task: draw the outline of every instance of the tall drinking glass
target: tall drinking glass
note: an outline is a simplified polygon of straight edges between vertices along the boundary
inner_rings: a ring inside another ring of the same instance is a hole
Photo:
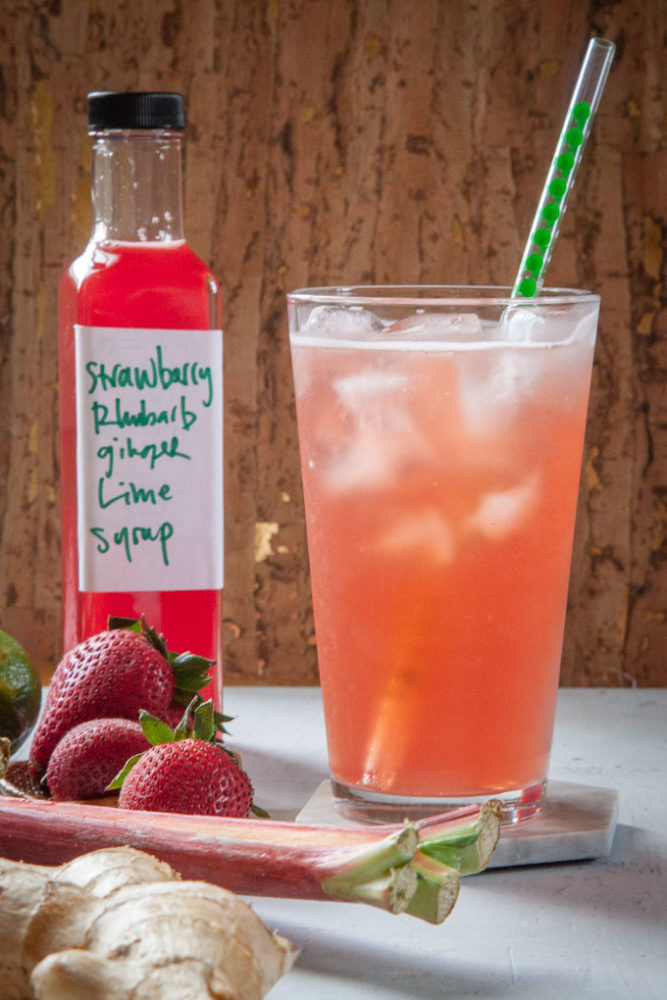
[[[344,811],[369,819],[400,819],[490,798],[502,800],[507,821],[536,813],[545,793],[561,657],[574,525],[599,299],[590,292],[550,289],[533,299],[513,299],[505,287],[398,287],[304,288],[287,297],[318,656],[333,790]]]

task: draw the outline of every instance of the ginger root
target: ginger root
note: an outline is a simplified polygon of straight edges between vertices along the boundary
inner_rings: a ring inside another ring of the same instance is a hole
[[[297,950],[285,939],[269,931],[251,909],[234,893],[205,882],[184,881],[166,864],[134,848],[120,847],[91,852],[57,868],[0,860],[0,982],[4,1000],[148,1000],[260,1000],[293,963]]]

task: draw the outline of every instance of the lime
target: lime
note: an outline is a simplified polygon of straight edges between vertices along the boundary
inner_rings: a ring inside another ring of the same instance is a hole
[[[10,738],[13,753],[29,734],[38,717],[41,701],[41,686],[39,678],[24,649],[12,636],[0,629],[0,735]]]

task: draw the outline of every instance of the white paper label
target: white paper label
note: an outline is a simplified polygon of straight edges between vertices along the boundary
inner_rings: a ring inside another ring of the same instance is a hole
[[[220,589],[223,585],[223,403],[222,330],[172,330],[107,328],[76,325],[77,489],[78,515],[79,586],[81,591],[103,592]]]

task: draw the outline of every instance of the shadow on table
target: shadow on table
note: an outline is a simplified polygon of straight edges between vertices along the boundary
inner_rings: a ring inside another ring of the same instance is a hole
[[[329,774],[320,767],[314,766],[299,758],[277,752],[267,752],[245,745],[240,741],[236,742],[230,739],[229,744],[240,752],[243,765],[251,778],[258,804],[268,811],[273,819],[282,820],[292,820]]]
[[[466,891],[482,891],[495,883],[500,893],[507,891],[514,898],[524,894],[533,905],[542,893],[548,907],[561,906],[580,911],[593,910],[608,920],[648,922],[654,927],[658,924],[667,925],[667,854],[664,843],[651,830],[620,824],[616,828],[610,855],[606,858],[584,861],[518,866],[514,868],[490,869],[481,875],[466,880]],[[547,872],[549,878],[541,878],[539,874]]]
[[[475,997],[501,1000],[506,997],[540,998],[546,996],[548,983],[548,997],[576,997],[578,984],[570,973],[563,970],[545,969],[535,974],[522,970],[520,985],[507,969],[507,981],[499,981],[498,969],[467,966],[453,956],[451,949],[446,954],[439,948],[430,955],[420,954],[416,962],[414,955],[402,955],[388,943],[384,947],[375,945],[367,939],[354,945],[349,940],[337,941],[330,930],[310,930],[298,958],[293,975],[303,972],[357,985],[364,995],[394,996],[414,1000],[431,1000],[448,997],[455,998]],[[303,924],[290,925],[283,917],[279,931],[297,942],[305,940]]]

